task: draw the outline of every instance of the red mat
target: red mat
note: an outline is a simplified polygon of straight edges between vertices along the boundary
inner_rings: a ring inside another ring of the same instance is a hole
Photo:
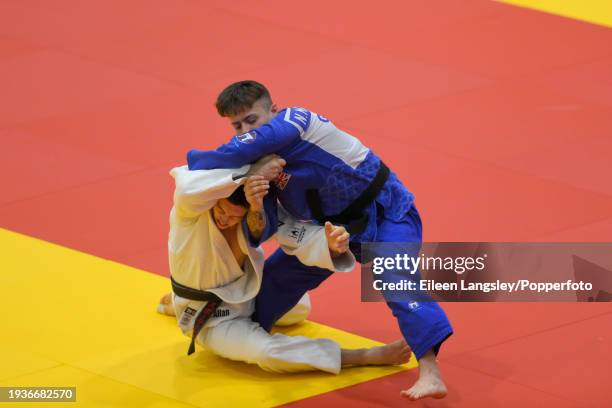
[[[188,148],[212,148],[232,135],[230,127],[217,117],[212,104],[217,93],[232,80],[251,78],[267,83],[279,105],[302,105],[325,115],[375,149],[416,194],[427,240],[500,241],[610,241],[612,237],[612,185],[609,181],[612,125],[612,29],[483,0],[410,2],[392,1],[375,8],[346,1],[301,3],[164,1],[62,1],[8,0],[0,3],[0,182],[0,226],[167,276],[166,243],[172,187],[168,169],[183,162]],[[608,378],[612,307],[607,304],[445,304],[457,333],[444,346],[439,360],[451,392],[448,399],[411,404],[430,407],[608,406],[602,379]],[[358,274],[333,277],[314,293],[313,319],[385,342],[400,336],[385,304],[360,304]],[[407,404],[397,394],[415,380],[416,372],[408,372],[297,402],[298,406],[397,406]]]

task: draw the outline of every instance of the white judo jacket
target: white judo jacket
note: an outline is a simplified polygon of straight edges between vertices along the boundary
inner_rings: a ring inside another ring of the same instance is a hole
[[[169,259],[171,274],[178,283],[195,289],[209,291],[220,297],[224,302],[204,327],[211,327],[221,321],[240,316],[249,316],[253,313],[254,299],[260,288],[265,258],[262,248],[250,246],[242,228],[237,229],[239,247],[247,256],[243,270],[238,264],[226,240],[215,224],[211,210],[218,200],[229,197],[245,180],[243,176],[249,169],[249,165],[236,169],[188,170],[187,166],[176,167],[169,172],[175,180],[174,205],[170,214],[170,230],[168,243]],[[339,272],[348,272],[355,267],[355,258],[349,250],[340,257],[331,259],[323,227],[295,220],[279,206],[278,216],[281,226],[273,237],[287,254],[294,255],[305,265],[316,266]],[[186,331],[193,327],[192,317],[206,303],[184,299],[175,295],[175,307],[181,328]],[[192,308],[191,312],[181,316],[187,307]]]

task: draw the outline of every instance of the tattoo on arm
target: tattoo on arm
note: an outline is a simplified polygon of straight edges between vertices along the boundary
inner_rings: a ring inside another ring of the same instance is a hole
[[[264,229],[266,225],[266,219],[265,212],[262,210],[258,211],[254,211],[249,209],[247,216],[247,225],[252,236],[254,238],[258,240],[260,239],[263,233]]]

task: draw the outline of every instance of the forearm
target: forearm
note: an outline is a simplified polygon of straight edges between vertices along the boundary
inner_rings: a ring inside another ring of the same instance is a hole
[[[273,155],[269,155],[261,158],[256,162],[249,165],[244,166],[243,168],[247,167],[249,171],[247,171],[242,174],[237,174],[232,177],[234,181],[244,178],[246,179],[252,176],[263,176],[266,180],[270,181],[276,178],[278,173],[279,175],[285,162],[281,165],[276,158],[280,159],[280,157]]]
[[[264,211],[262,207],[262,209],[256,210],[249,209],[247,216],[247,224],[251,237],[256,240],[260,240],[266,226],[266,216]]]
[[[192,150],[188,152],[187,157],[188,165],[190,170],[224,168],[236,168],[255,161],[265,155],[277,152],[290,145],[299,139],[301,133],[296,129],[296,125],[284,120],[284,115],[278,116],[262,126],[249,132],[252,136],[244,140],[245,134],[236,136],[228,143],[219,147],[215,150],[211,151],[206,151]]]
[[[241,183],[233,179],[236,174],[242,174],[247,172],[248,166],[237,169],[223,169],[207,170],[189,171],[187,166],[181,166],[173,169],[170,173],[175,180],[174,204],[178,211],[183,216],[191,217],[201,214],[210,209],[219,199],[229,197]]]

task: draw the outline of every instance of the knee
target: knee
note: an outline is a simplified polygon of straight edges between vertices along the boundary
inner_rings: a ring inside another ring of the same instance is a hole
[[[299,323],[305,321],[309,315],[311,310],[311,304],[309,294],[305,293],[296,305],[291,309],[276,322],[276,325],[283,326],[287,326]]]

